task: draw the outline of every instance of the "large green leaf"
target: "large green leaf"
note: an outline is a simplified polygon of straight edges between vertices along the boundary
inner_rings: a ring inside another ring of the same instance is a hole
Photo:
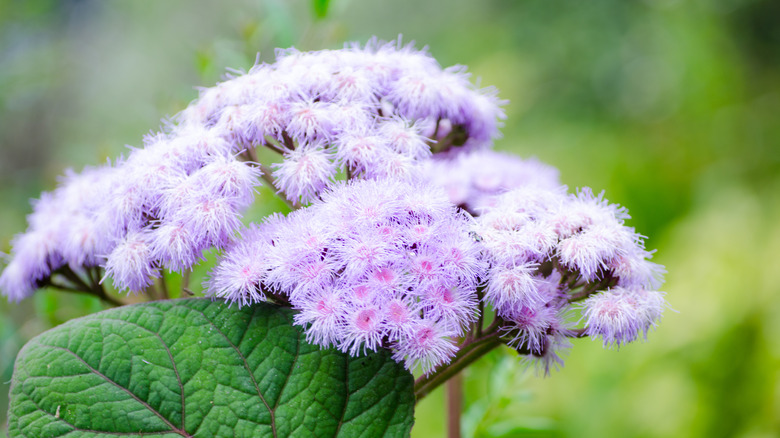
[[[9,414],[10,437],[98,437],[124,435],[167,438],[181,437],[408,436],[413,422],[413,376],[393,361],[387,351],[356,358],[308,344],[299,328],[292,325],[292,313],[287,309],[265,304],[241,308],[206,299],[183,299],[128,306],[105,311],[66,323],[31,340],[18,355],[13,376]]]

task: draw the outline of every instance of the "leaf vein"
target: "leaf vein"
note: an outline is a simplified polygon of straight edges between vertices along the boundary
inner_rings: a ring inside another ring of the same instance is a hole
[[[207,317],[203,311],[182,305],[185,309],[199,313],[225,340],[234,350],[242,361],[245,369],[246,369],[258,395],[270,413],[272,431],[274,438],[277,437],[274,414],[274,412],[269,405],[260,390],[253,372],[249,366],[245,357],[237,346],[232,343],[228,336],[224,334],[216,324]]]
[[[160,335],[160,334],[135,322],[113,318],[103,317],[102,320],[106,320],[122,322],[135,326],[152,334],[158,339],[160,343],[165,349],[171,362],[172,368],[176,377],[180,389],[181,405],[181,429],[184,430],[185,424],[185,393],[183,384],[174,359],[169,347]],[[162,327],[165,316],[165,311],[162,314],[162,320],[160,324]]]
[[[128,389],[122,386],[97,370],[90,365],[83,359],[74,352],[66,348],[58,346],[45,344],[40,344],[43,346],[64,351],[70,354],[84,365],[93,373],[126,393],[158,417],[170,427],[171,431],[185,437],[191,438],[191,436],[184,431],[177,428],[168,420],[163,415],[158,412],[146,402],[140,398]]]

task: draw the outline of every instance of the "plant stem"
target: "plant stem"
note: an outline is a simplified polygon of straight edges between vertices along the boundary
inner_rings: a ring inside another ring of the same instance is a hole
[[[99,267],[86,267],[85,270],[88,279],[93,287],[100,284],[100,275],[98,271]]]
[[[182,280],[182,288],[184,289],[188,289],[189,287],[191,271],[186,269],[185,269],[183,273]]]
[[[99,266],[95,266],[91,269],[93,282],[92,280],[91,288],[96,296],[105,302],[109,303],[113,306],[121,306],[127,304],[119,300],[112,297],[107,293],[104,287],[101,282],[102,275],[102,271]],[[87,272],[91,272],[89,268],[87,268]]]
[[[272,190],[276,188],[276,181],[272,175],[272,171],[269,167],[262,164],[258,164],[259,167],[262,173],[261,175],[262,179],[266,181],[269,185]],[[291,210],[295,210],[299,208],[296,204],[287,199],[284,193],[276,192],[277,196],[285,202]]]
[[[290,151],[296,150],[295,149],[295,143],[294,141],[285,130],[281,132],[285,147]]]
[[[459,425],[456,430],[453,416],[457,415],[459,424],[460,409],[456,415],[453,405],[456,401],[460,407],[462,400],[462,392],[457,395],[455,385],[462,387],[459,374],[466,367],[500,345],[505,344],[510,340],[502,337],[502,325],[506,322],[497,315],[488,328],[484,330],[480,336],[476,330],[462,344],[450,363],[431,374],[421,376],[415,381],[414,388],[416,400],[418,402],[440,385],[447,382],[447,395],[448,429],[451,437],[459,436]],[[570,337],[575,338],[587,337],[585,328],[572,330]],[[516,348],[517,353],[526,355],[532,353],[526,349]]]
[[[76,286],[76,288],[80,289],[86,292],[91,292],[93,288],[86,284],[86,282],[67,265],[66,265],[58,270],[59,273]]]
[[[100,285],[100,291],[96,296],[101,299],[101,300],[114,307],[118,307],[127,304],[123,302],[112,297],[106,293],[104,289]]]
[[[446,386],[447,420],[447,424],[448,438],[461,438],[461,425],[460,425],[462,406],[462,373],[457,373],[447,381]]]
[[[126,304],[108,295],[102,285],[92,277],[89,272],[89,268],[87,268],[87,274],[90,279],[89,285],[67,265],[57,270],[57,272],[70,282],[72,286],[55,283],[50,279],[44,284],[67,292],[80,293],[95,296],[107,304],[116,307]],[[94,276],[99,277],[99,273],[95,270]]]
[[[289,300],[285,295],[279,293],[275,293],[267,290],[264,292],[268,301],[279,305],[283,307],[292,307],[292,306]]]
[[[246,148],[240,155],[246,162],[251,163],[258,163],[258,160],[256,154],[256,148],[254,147],[249,147],[251,148]]]
[[[484,323],[484,311],[483,292],[481,287],[476,289],[478,304],[478,319],[476,323],[474,337],[478,338],[482,336],[482,331]]]
[[[148,297],[148,301],[155,301],[161,298],[158,292],[154,281],[152,281],[150,285],[143,290],[143,293]]]
[[[164,272],[164,268],[160,268],[160,279],[159,277],[160,290],[161,294],[164,299],[170,299],[170,296],[168,290]]]
[[[113,307],[119,307],[125,304],[105,294],[101,295],[97,294],[92,291],[86,291],[81,289],[59,284],[57,283],[49,282],[47,285],[51,287],[62,291],[81,294],[89,295],[98,298],[105,303]]]
[[[568,302],[575,302],[586,298],[598,290],[601,290],[612,286],[616,283],[615,279],[611,277],[607,277],[597,282],[589,283],[585,284],[579,292],[572,294],[568,297]]]
[[[434,139],[435,143],[434,142],[431,148],[433,154],[438,153],[445,152],[455,146],[462,146],[468,139],[468,133],[463,125],[453,125],[450,132],[440,140]]]
[[[468,341],[464,344],[449,364],[432,374],[420,377],[415,383],[415,395],[418,402],[434,389],[454,376],[464,368],[472,363],[493,349],[501,344],[498,328],[499,324],[494,322],[486,335],[480,338]]]
[[[266,136],[265,139],[266,140],[263,144],[265,147],[283,156],[286,152],[277,140],[269,136]],[[256,158],[252,161],[257,161]]]
[[[246,161],[245,162],[250,165],[259,168],[261,172],[261,177],[268,185],[271,190],[277,190],[276,181],[272,174],[272,169],[258,161],[254,149],[247,149],[242,156]],[[283,193],[277,191],[275,193],[292,211],[301,208],[296,203],[289,201]]]

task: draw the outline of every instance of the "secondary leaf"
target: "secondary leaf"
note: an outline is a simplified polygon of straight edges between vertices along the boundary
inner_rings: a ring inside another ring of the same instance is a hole
[[[314,11],[317,18],[323,18],[327,17],[330,0],[312,0],[313,6]]]
[[[408,436],[413,420],[413,377],[385,351],[357,358],[306,343],[300,329],[292,325],[292,311],[268,304],[239,308],[206,299],[182,299],[121,307],[70,321],[31,340],[18,355],[13,376],[9,414],[9,436],[60,437],[93,437],[132,435],[161,438],[189,437],[354,436]]]

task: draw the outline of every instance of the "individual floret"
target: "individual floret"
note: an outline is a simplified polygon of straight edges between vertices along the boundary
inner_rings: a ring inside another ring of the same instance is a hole
[[[661,316],[666,305],[662,293],[640,289],[628,289],[616,287],[592,296],[583,302],[584,311],[583,316],[586,320],[586,332],[589,336],[602,338],[605,347],[612,345],[619,346],[636,340],[641,333],[645,337],[650,328],[654,327]]]

